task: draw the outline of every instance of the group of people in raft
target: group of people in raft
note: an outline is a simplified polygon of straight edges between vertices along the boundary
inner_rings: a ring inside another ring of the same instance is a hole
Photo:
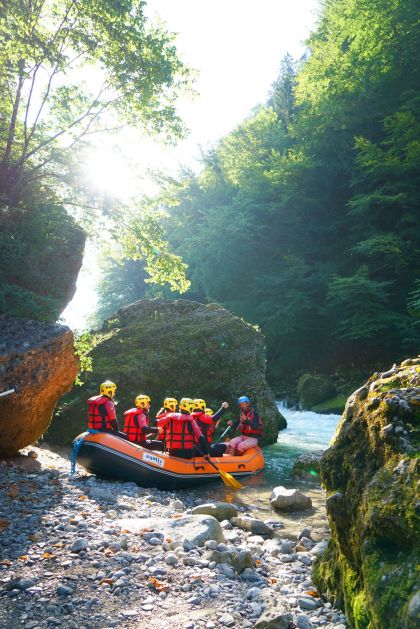
[[[179,412],[177,412],[178,401],[174,398],[167,397],[156,417],[156,427],[149,426],[149,417],[151,400],[148,395],[140,394],[135,398],[135,407],[124,412],[124,431],[120,433],[115,407],[114,399],[117,387],[112,381],[106,381],[100,385],[100,395],[88,399],[88,429],[111,433],[151,450],[168,451],[170,455],[188,459],[197,456],[208,456],[219,457],[226,453],[230,455],[241,455],[247,450],[258,445],[258,438],[262,436],[262,421],[258,412],[252,407],[251,400],[246,396],[241,396],[238,400],[240,411],[239,420],[227,422],[233,432],[239,429],[240,435],[225,443],[213,443],[213,433],[230,404],[225,401],[216,413],[207,407],[204,399],[182,398],[179,403]],[[156,439],[149,439],[152,434]]]

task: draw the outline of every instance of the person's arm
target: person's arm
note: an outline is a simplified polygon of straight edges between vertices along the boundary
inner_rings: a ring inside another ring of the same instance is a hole
[[[212,415],[212,420],[215,422],[221,418],[226,412],[227,408],[226,409],[223,405],[217,412]]]
[[[107,414],[112,428],[114,432],[118,432],[119,430],[119,425],[116,416],[115,406],[112,400],[108,400],[105,404]]]
[[[190,424],[195,439],[199,446],[199,448],[203,454],[208,455],[210,452],[209,444],[203,435],[199,427],[194,419],[191,419]]]

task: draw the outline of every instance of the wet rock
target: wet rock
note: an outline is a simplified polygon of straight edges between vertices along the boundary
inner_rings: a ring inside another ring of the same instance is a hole
[[[192,514],[205,514],[210,515],[214,517],[219,521],[228,520],[234,517],[238,514],[236,507],[230,503],[218,502],[208,503],[196,506],[192,510]]]
[[[256,535],[260,535],[263,537],[268,537],[270,538],[274,536],[274,532],[272,528],[267,525],[262,521],[257,519],[244,516],[230,518],[232,524],[236,527],[244,530],[249,531]]]
[[[300,455],[296,460],[293,465],[291,473],[291,477],[297,479],[303,479],[315,481],[319,480],[320,466],[320,461],[323,451],[313,451],[315,452],[310,452]]]
[[[312,507],[312,502],[310,498],[298,490],[296,489],[287,489],[283,486],[279,486],[274,488],[270,498],[271,505],[276,509],[281,510],[304,510]]]

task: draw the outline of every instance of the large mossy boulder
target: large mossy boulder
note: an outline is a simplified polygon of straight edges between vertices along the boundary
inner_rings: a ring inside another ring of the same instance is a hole
[[[332,532],[332,537],[326,553],[317,561],[315,568],[315,580],[319,588],[345,609],[350,626],[359,629],[408,629],[420,625],[419,584],[416,572],[420,557],[419,469],[420,431],[420,358],[406,360],[383,374],[375,374],[349,398],[332,445],[320,459],[321,479],[327,490],[327,510]]]
[[[35,321],[0,317],[1,338],[0,343],[0,393],[15,391],[0,397],[0,455],[12,456],[22,448],[35,442],[48,429],[54,408],[60,396],[71,388],[78,371],[78,361],[74,353],[73,335],[69,328],[56,324],[48,324]]]
[[[303,409],[309,410],[314,406],[335,397],[337,392],[334,384],[325,377],[318,375],[312,375],[307,373],[307,374],[302,375],[298,382],[298,393],[300,402]]]
[[[68,443],[87,426],[87,398],[98,394],[100,382],[110,379],[117,383],[117,415],[121,421],[124,411],[133,407],[135,397],[142,391],[152,397],[152,416],[157,412],[166,396],[179,398],[184,396],[204,398],[209,406],[215,411],[225,399],[230,403],[228,417],[238,417],[237,397],[247,393],[263,417],[264,427],[263,444],[276,442],[279,429],[286,427],[286,421],[279,412],[265,378],[265,340],[259,331],[217,304],[204,305],[200,303],[184,300],[153,299],[139,301],[122,309],[105,323],[97,338],[97,344],[90,353],[93,360],[93,372],[84,374],[84,386],[75,388],[66,398],[55,418],[46,438],[50,442],[63,445]]]

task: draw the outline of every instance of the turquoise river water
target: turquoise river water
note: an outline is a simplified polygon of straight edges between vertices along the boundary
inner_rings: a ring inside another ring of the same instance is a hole
[[[293,535],[303,526],[310,526],[315,532],[315,537],[323,537],[326,528],[325,499],[324,493],[314,476],[314,482],[292,480],[290,476],[292,466],[297,457],[306,452],[326,449],[334,433],[340,416],[319,414],[307,411],[299,411],[288,409],[280,401],[277,406],[288,422],[288,427],[279,433],[277,443],[263,448],[265,460],[265,469],[254,477],[250,477],[243,480],[244,489],[234,493],[221,483],[216,485],[195,490],[188,490],[188,496],[194,495],[203,502],[216,500],[229,501],[244,507],[255,517],[265,520],[281,521],[284,526],[284,536]],[[304,512],[278,513],[270,507],[270,496],[272,489],[279,485],[298,488],[312,499],[313,509]]]

